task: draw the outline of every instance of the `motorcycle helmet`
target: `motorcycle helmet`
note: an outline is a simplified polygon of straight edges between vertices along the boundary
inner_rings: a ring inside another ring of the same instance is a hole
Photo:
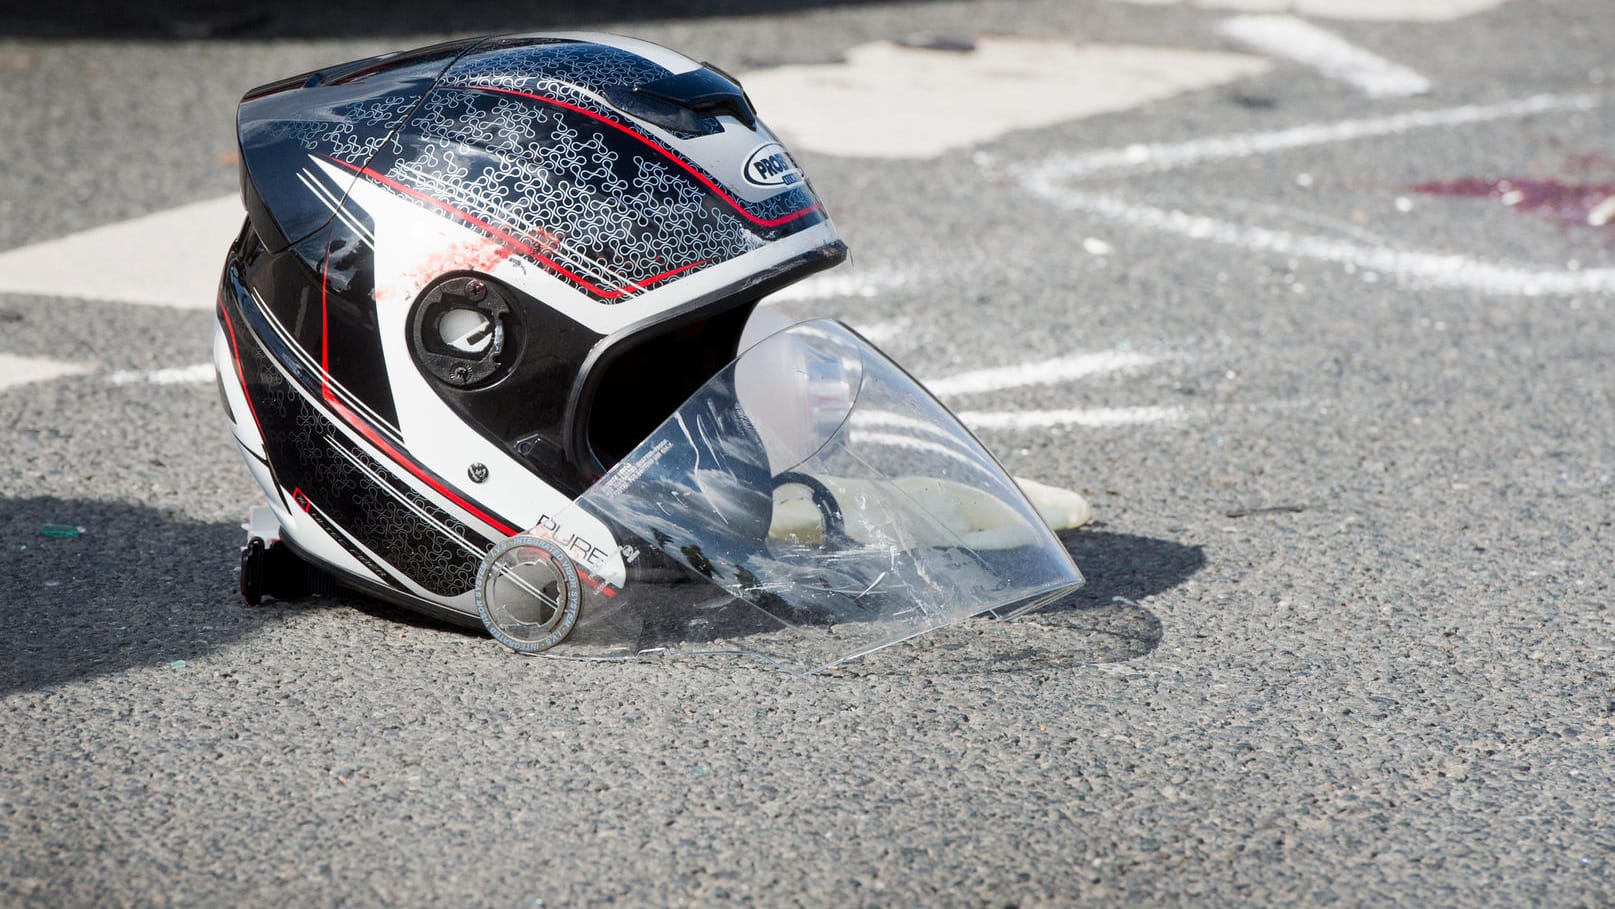
[[[226,413],[248,468],[269,499],[254,512],[242,558],[242,594],[250,601],[348,588],[487,631],[516,650],[575,656],[626,656],[650,651],[751,653],[807,671],[989,609],[1008,614],[1057,597],[1082,582],[1076,567],[1014,483],[946,409],[854,331],[831,321],[792,324],[757,308],[767,295],[847,256],[819,197],[733,77],[646,41],[595,34],[540,34],[463,40],[324,69],[251,90],[239,105],[238,130],[246,221],[224,262],[214,348]]]

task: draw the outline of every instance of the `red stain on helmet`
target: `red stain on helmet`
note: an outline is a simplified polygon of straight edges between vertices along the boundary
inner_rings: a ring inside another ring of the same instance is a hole
[[[409,266],[396,283],[390,282],[377,285],[375,296],[378,301],[410,301],[425,286],[445,274],[463,271],[489,274],[516,253],[513,248],[489,239],[478,238],[461,241],[435,249]]]

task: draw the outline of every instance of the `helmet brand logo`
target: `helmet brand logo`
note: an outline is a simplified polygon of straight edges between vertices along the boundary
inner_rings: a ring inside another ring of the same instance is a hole
[[[587,564],[597,566],[602,564],[607,556],[607,552],[574,532],[565,532],[555,519],[547,514],[540,517],[534,529],[539,536],[547,538],[560,545],[570,556]]]
[[[787,186],[801,182],[802,176],[795,163],[782,146],[777,143],[769,143],[758,148],[751,153],[744,168],[744,176],[749,183],[759,186]]]

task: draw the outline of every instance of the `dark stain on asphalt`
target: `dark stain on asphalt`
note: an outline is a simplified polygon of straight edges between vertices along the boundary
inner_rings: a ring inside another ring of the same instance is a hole
[[[1488,178],[1472,177],[1419,183],[1408,187],[1409,191],[1428,196],[1456,198],[1492,198],[1515,211],[1547,220],[1565,227],[1600,229],[1615,242],[1615,182],[1572,182],[1551,178],[1510,177]]]

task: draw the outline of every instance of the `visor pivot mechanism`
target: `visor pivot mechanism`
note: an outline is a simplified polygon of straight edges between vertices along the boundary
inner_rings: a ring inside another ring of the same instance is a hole
[[[491,636],[520,653],[539,653],[552,647],[568,637],[580,614],[581,586],[575,565],[557,543],[537,536],[521,535],[504,540],[488,552],[477,572],[474,590],[476,608]]]

